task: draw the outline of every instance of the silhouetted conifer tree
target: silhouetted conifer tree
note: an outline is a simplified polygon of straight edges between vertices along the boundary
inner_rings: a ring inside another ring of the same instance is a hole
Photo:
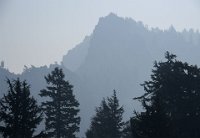
[[[132,134],[130,121],[126,121],[128,122],[125,122],[122,133],[122,137],[120,138],[132,138]]]
[[[56,67],[52,72],[45,77],[46,81],[48,85],[46,89],[41,90],[40,96],[44,97],[48,97],[48,101],[42,103],[46,116],[46,123],[45,121],[47,133],[50,137],[62,138],[60,137],[69,138],[75,138],[75,132],[79,131],[80,118],[78,115],[79,111],[78,106],[79,108],[79,104],[78,102],[73,94],[73,89],[72,91],[73,86],[69,84],[69,82],[64,80],[65,75],[64,74],[62,70]]]
[[[107,102],[104,98],[102,101],[100,107],[96,108],[96,115],[92,118],[91,123],[90,129],[86,132],[86,137],[89,138],[120,138],[122,135],[122,130],[124,123],[122,120],[122,116],[124,111],[122,107],[119,104],[119,102],[117,98],[115,90],[112,96],[112,97],[107,98]]]
[[[0,129],[4,137],[15,138],[32,138],[35,131],[36,126],[42,121],[42,116],[41,109],[37,104],[36,100],[32,97],[30,95],[29,85],[24,81],[22,82],[18,79],[12,82],[9,80],[7,80],[9,87],[8,93],[1,98],[0,101],[0,120],[2,125],[0,128],[2,129]]]
[[[165,58],[168,60],[165,62],[155,62],[153,73],[151,76],[151,80],[147,81],[143,84],[145,92],[143,96],[136,98],[140,100],[144,108],[144,112],[140,113],[135,113],[135,117],[133,117],[131,123],[133,133],[135,137],[164,138],[162,137],[171,138],[177,137],[175,138],[189,137],[191,138],[196,137],[200,137],[200,128],[198,124],[200,124],[200,69],[196,66],[188,65],[188,63],[184,63],[176,60],[176,56],[167,52]]]

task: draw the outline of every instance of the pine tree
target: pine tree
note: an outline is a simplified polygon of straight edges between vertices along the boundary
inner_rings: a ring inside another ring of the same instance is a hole
[[[56,67],[52,72],[45,77],[46,81],[48,85],[46,89],[41,90],[40,96],[44,97],[48,97],[48,101],[42,103],[46,116],[46,123],[45,121],[47,133],[50,137],[62,138],[60,137],[69,138],[75,138],[75,132],[79,132],[80,117],[78,116],[79,110],[78,108],[79,104],[74,95],[73,94],[73,89],[72,91],[73,86],[69,84],[69,82],[64,80],[65,76],[62,70]]]
[[[117,98],[115,90],[112,96],[113,97],[107,98],[107,102],[104,98],[102,101],[100,107],[96,108],[96,115],[92,118],[91,123],[90,129],[86,132],[86,137],[89,138],[120,138],[122,135],[122,129],[124,124],[122,120],[122,116],[124,111],[123,108],[124,107],[120,107],[119,102]]]
[[[145,92],[141,97],[135,98],[141,101],[145,111],[142,113],[135,113],[135,117],[132,120],[132,128],[134,136],[143,137],[153,137],[151,138],[160,137],[165,137],[169,138],[174,137],[178,138],[187,137],[200,137],[200,129],[198,124],[200,123],[200,84],[200,70],[197,66],[189,65],[180,61],[176,60],[176,56],[167,52],[165,56],[167,62],[155,62],[155,68],[152,72],[151,79],[150,81],[146,81],[143,85]]]
[[[108,106],[110,110],[110,122],[112,126],[112,128],[110,132],[111,134],[112,132],[111,137],[112,138],[112,137],[115,138],[120,138],[122,134],[122,130],[124,123],[122,120],[123,118],[122,116],[124,111],[122,106],[121,108],[119,104],[119,100],[118,100],[116,95],[116,91],[114,90],[112,97],[111,97],[107,99],[108,101]]]
[[[109,123],[109,108],[107,104],[105,99],[103,99],[101,103],[100,107],[96,108],[96,114],[92,119],[91,125],[89,130],[86,133],[86,137],[89,138],[100,138],[104,137],[105,138],[109,138],[108,135],[109,135],[109,131],[111,126]]]
[[[20,80],[18,79],[12,82],[9,80],[7,80],[9,87],[8,93],[1,98],[0,101],[0,120],[3,125],[0,127],[1,129],[1,133],[2,133],[4,137],[15,138],[32,138],[35,131],[36,126],[42,121],[42,116],[41,109],[37,104],[36,100],[32,97],[30,95],[30,86],[25,82],[27,81],[20,82]]]
[[[126,122],[125,121],[122,133],[122,137],[120,138],[132,138],[132,134],[131,127],[130,120]]]

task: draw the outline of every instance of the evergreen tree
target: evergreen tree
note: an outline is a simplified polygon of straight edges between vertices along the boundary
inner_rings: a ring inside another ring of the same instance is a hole
[[[103,99],[101,103],[101,106],[97,108],[96,109],[96,114],[92,119],[91,125],[89,130],[86,133],[86,137],[89,138],[100,138],[104,137],[105,138],[109,138],[108,135],[109,135],[109,131],[111,126],[109,123],[109,108],[107,104],[105,99]]]
[[[167,115],[165,115],[165,113],[163,109],[164,108],[158,99],[155,99],[151,106],[150,106],[145,103],[142,104],[145,110],[145,112],[139,113],[135,111],[134,113],[135,115],[131,120],[132,133],[134,137],[135,138],[169,138],[170,133],[169,129],[170,129],[169,123],[169,119]]]
[[[122,133],[122,137],[120,138],[132,138],[132,133],[131,128],[130,121],[126,121],[128,122],[125,122]]]
[[[176,56],[167,52],[165,57],[167,61],[165,62],[155,62],[153,73],[150,81],[146,81],[143,85],[145,92],[143,96],[136,98],[141,101],[145,111],[141,113],[135,113],[135,117],[132,118],[132,128],[133,134],[137,137],[153,137],[151,138],[160,137],[168,137],[166,138],[174,137],[178,138],[185,137],[200,137],[200,129],[198,124],[200,123],[200,69],[196,66],[189,65],[180,61],[176,60]]]
[[[122,130],[124,123],[122,120],[123,118],[122,116],[124,111],[122,106],[121,108],[119,104],[119,100],[118,100],[116,95],[116,91],[114,90],[112,97],[111,97],[107,99],[108,101],[108,106],[110,110],[110,115],[109,113],[110,117],[110,122],[112,126],[112,128],[110,132],[111,134],[112,132],[111,138],[113,137],[114,138],[120,138],[122,134]]]
[[[46,89],[41,90],[40,96],[44,97],[48,97],[48,101],[42,103],[46,116],[46,123],[45,121],[47,133],[50,137],[62,138],[60,137],[67,138],[75,138],[75,132],[79,132],[80,117],[78,116],[79,110],[78,108],[79,104],[74,95],[73,94],[73,89],[72,91],[73,86],[69,84],[69,82],[64,80],[65,76],[62,70],[56,67],[52,72],[45,77],[46,81],[48,85]]]
[[[86,137],[89,138],[120,138],[122,135],[122,129],[124,124],[122,120],[122,116],[124,111],[122,107],[119,104],[119,102],[117,98],[115,90],[112,96],[113,97],[107,98],[107,102],[104,98],[102,101],[100,107],[96,108],[96,115],[92,118],[91,123],[90,129],[86,132]]]
[[[41,109],[37,104],[36,100],[32,97],[30,95],[30,87],[25,81],[21,82],[19,81],[21,80],[17,79],[12,82],[9,80],[7,80],[9,87],[8,93],[1,98],[0,101],[0,120],[2,125],[0,130],[4,137],[15,138],[32,138],[35,131],[36,126],[42,121],[42,116]]]

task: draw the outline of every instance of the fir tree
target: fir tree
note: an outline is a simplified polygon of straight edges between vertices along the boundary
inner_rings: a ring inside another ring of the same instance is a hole
[[[110,128],[109,119],[109,107],[108,107],[106,102],[104,98],[101,103],[100,107],[96,108],[96,114],[92,119],[91,125],[89,130],[86,133],[86,137],[89,138],[101,138],[103,137],[108,138],[109,132],[109,126]]]
[[[96,115],[92,118],[91,123],[90,129],[86,132],[86,137],[89,138],[120,138],[122,135],[122,129],[124,124],[122,120],[122,116],[124,111],[123,108],[124,107],[120,107],[119,102],[117,98],[115,90],[112,96],[113,97],[107,98],[107,102],[104,98],[102,101],[100,107],[96,108]]]
[[[36,100],[32,97],[30,95],[30,88],[28,84],[24,81],[22,82],[18,79],[12,82],[9,80],[7,80],[9,87],[8,93],[1,98],[0,101],[0,121],[4,125],[0,127],[2,133],[4,137],[15,138],[32,138],[35,131],[36,126],[42,121],[42,116],[41,109],[37,104]]]
[[[144,112],[140,113],[135,113],[135,117],[132,120],[132,125],[133,134],[138,137],[148,137],[153,138],[157,137],[161,138],[165,137],[169,138],[196,137],[200,137],[200,129],[198,124],[200,123],[200,75],[200,70],[197,66],[189,65],[180,61],[176,60],[176,56],[167,52],[165,56],[167,62],[155,62],[155,68],[152,72],[151,79],[150,81],[146,81],[143,85],[145,92],[141,97],[135,98],[140,100],[144,108]]]
[[[72,91],[73,86],[69,84],[69,82],[64,80],[65,76],[62,70],[56,67],[52,72],[45,77],[46,81],[48,85],[46,89],[41,90],[40,96],[44,97],[48,97],[48,101],[42,103],[46,116],[46,123],[45,121],[47,133],[50,137],[62,138],[60,137],[69,138],[75,138],[75,132],[79,132],[80,117],[78,116],[79,110],[78,108],[79,104],[74,95],[73,94],[73,89]]]
[[[111,138],[113,137],[114,138],[120,138],[122,134],[122,130],[124,123],[122,120],[123,118],[122,116],[124,111],[122,106],[121,108],[119,104],[119,100],[118,100],[116,95],[116,91],[114,90],[112,97],[111,97],[107,99],[108,101],[108,106],[110,110],[110,115],[109,113],[110,117],[110,122],[112,126],[112,130],[111,128],[110,133],[112,133],[111,136]]]
[[[125,121],[122,133],[122,137],[120,138],[132,138],[132,134],[131,127],[130,120],[126,122]]]

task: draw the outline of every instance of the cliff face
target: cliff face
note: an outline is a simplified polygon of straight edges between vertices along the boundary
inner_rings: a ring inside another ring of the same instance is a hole
[[[65,67],[74,72],[80,67],[82,63],[84,63],[86,55],[88,54],[88,49],[90,45],[90,37],[88,36],[86,36],[84,40],[82,41],[84,42],[82,42],[74,48],[70,50],[69,50],[67,54],[63,56],[63,60],[62,63]]]

